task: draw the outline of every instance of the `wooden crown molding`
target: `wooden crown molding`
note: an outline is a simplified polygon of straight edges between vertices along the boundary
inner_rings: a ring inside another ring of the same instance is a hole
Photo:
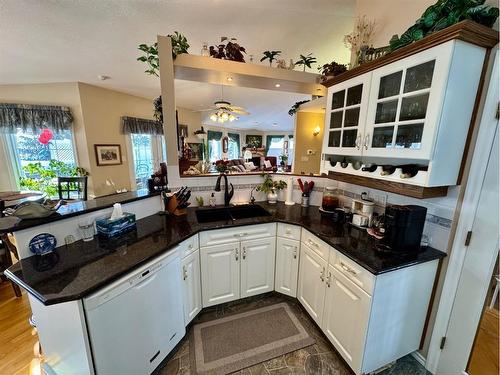
[[[453,40],[460,40],[485,48],[490,49],[498,43],[499,39],[498,31],[469,20],[465,20],[442,30],[434,33],[418,41],[397,50],[373,61],[368,62],[347,71],[322,83],[324,86],[329,87],[352,78],[412,55],[446,42]]]

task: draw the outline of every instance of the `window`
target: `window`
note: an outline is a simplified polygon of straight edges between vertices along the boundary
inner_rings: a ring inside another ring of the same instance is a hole
[[[228,133],[228,159],[238,159],[240,156],[240,135],[237,133]]]
[[[209,161],[214,162],[221,159],[222,157],[222,141],[221,143],[222,136],[222,132],[208,130],[207,135]]]
[[[294,142],[293,135],[289,135],[288,148],[288,160],[287,164],[289,165],[293,165],[294,157]]]
[[[20,129],[14,134],[8,134],[8,140],[17,172],[20,177],[26,177],[26,166],[31,163],[40,163],[44,168],[48,167],[51,160],[62,162],[69,166],[76,166],[76,161],[71,130],[66,130],[58,132],[53,132],[50,141],[46,144],[41,143],[39,139],[40,133],[27,130],[25,131]]]
[[[165,147],[165,141],[163,135],[137,134],[132,133],[131,135],[132,150],[134,165],[135,183],[138,190],[148,188],[147,181],[154,172],[154,171],[158,169],[160,161],[166,160]]]
[[[266,156],[273,156],[277,157],[279,162],[279,156],[283,153],[284,147],[284,136],[277,136],[271,135],[273,136],[267,136],[266,141],[266,147],[267,151]]]

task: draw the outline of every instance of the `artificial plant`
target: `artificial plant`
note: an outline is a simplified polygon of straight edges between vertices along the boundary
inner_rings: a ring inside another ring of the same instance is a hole
[[[247,53],[246,52],[245,48],[241,46],[237,43],[235,39],[228,40],[227,38],[222,38],[221,43],[216,46],[210,46],[209,49],[210,56],[215,58],[228,60],[240,62],[245,62],[243,53]]]
[[[457,23],[463,20],[471,20],[486,26],[492,27],[499,15],[499,8],[484,5],[485,0],[438,0],[435,4],[427,8],[419,19],[398,38],[391,39],[390,44],[391,51],[395,50],[423,38],[428,35]]]
[[[319,66],[318,69],[319,70],[321,74],[323,79],[325,79],[328,77],[333,77],[338,75],[346,71],[347,71],[347,66],[343,64],[335,63],[337,62],[333,61],[330,63],[322,65],[324,66]]]
[[[137,58],[137,60],[146,63],[148,67],[145,71],[145,73],[159,77],[159,64],[158,43],[156,42],[151,45],[143,44],[139,44],[138,49],[144,53],[143,55]],[[184,35],[176,31],[174,33],[167,36],[171,38],[172,44],[172,55],[174,59],[180,54],[184,53],[188,53],[189,45],[187,39]]]
[[[299,101],[294,104],[288,112],[289,115],[292,116],[296,113],[300,106],[301,105],[310,101],[311,100],[302,100],[304,101]]]
[[[312,66],[312,64],[316,64],[317,62],[316,58],[314,57],[312,53],[307,54],[309,55],[302,55],[301,53],[299,60],[295,62],[295,66],[300,65],[304,66],[303,67],[303,71],[305,71],[306,67],[311,68]]]
[[[275,181],[271,178],[270,174],[266,173],[264,173],[261,175],[264,179],[263,183],[257,186],[255,190],[263,192],[267,194],[270,193],[274,193],[278,190],[281,190],[287,187],[287,183],[283,180]]]
[[[276,51],[272,50],[274,51],[264,51],[263,53],[263,57],[259,60],[262,62],[266,60],[269,60],[269,66],[272,66],[272,62],[278,59],[276,58],[280,55],[282,51]]]

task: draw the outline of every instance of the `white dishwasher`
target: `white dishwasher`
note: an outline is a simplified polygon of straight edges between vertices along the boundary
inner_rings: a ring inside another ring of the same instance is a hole
[[[94,364],[97,375],[149,375],[184,336],[185,332],[181,288],[181,269],[178,251],[173,251],[150,262],[144,266],[84,299],[84,304]]]

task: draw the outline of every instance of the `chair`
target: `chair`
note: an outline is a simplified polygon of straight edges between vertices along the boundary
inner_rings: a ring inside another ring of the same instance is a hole
[[[22,296],[20,287],[11,281],[7,279],[4,273],[5,270],[12,265],[12,261],[10,252],[8,248],[5,243],[0,243],[0,278],[2,281],[6,281],[6,280],[10,281],[13,288],[15,294],[18,298]]]
[[[87,183],[88,178],[86,175],[81,177],[58,177],[58,189],[59,199],[70,200],[81,200],[86,201],[87,199],[88,184]],[[76,197],[72,193],[76,193]]]

